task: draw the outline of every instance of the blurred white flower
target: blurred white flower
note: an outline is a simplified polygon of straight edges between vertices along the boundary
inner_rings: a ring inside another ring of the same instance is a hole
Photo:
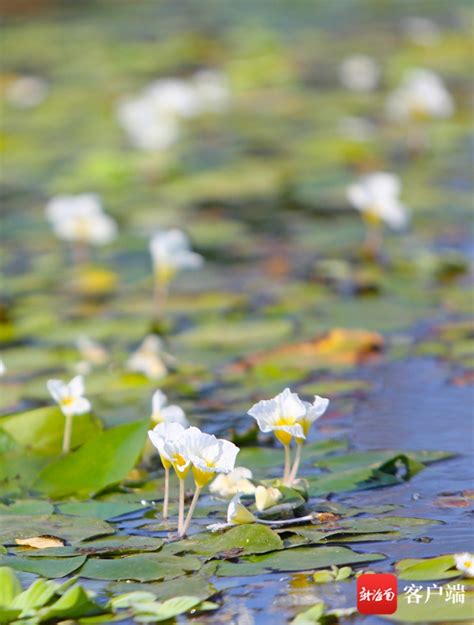
[[[6,98],[10,104],[18,108],[23,109],[33,108],[41,104],[48,95],[49,87],[48,83],[42,78],[34,76],[20,76],[8,84],[6,90]]]
[[[366,216],[371,221],[377,222],[381,220],[387,223],[391,228],[400,229],[406,226],[408,222],[408,215],[406,207],[400,202],[399,197],[401,189],[401,184],[399,178],[393,174],[381,172],[377,172],[362,177],[358,182],[350,185],[347,191],[347,195],[350,202],[355,208]]]
[[[76,346],[82,358],[88,363],[98,366],[105,364],[109,358],[109,354],[106,348],[98,342],[85,335],[80,335],[76,342]]]
[[[139,149],[151,151],[162,151],[171,147],[179,139],[182,122],[187,119],[194,118],[206,112],[218,112],[226,108],[229,98],[229,92],[225,78],[221,73],[213,70],[201,70],[189,79],[169,78],[157,80],[148,85],[140,94],[135,97],[124,99],[118,103],[117,110],[118,119],[133,145]]]
[[[155,275],[160,283],[167,284],[175,275],[181,269],[196,269],[203,265],[203,257],[191,250],[189,240],[186,234],[182,231],[178,229],[171,229],[156,232],[153,236],[150,242],[150,251],[152,258]]]
[[[4,362],[3,359],[0,358],[0,377],[4,376],[6,372],[6,367]]]
[[[64,415],[70,416],[83,414],[90,411],[91,405],[89,401],[84,396],[84,382],[83,377],[79,375],[73,378],[69,383],[65,383],[61,380],[53,379],[48,380],[47,385],[48,390],[55,401],[59,406]]]
[[[167,405],[167,396],[160,390],[156,390],[152,397],[152,412],[151,419],[156,423],[169,423],[173,422],[178,423],[184,427],[188,427],[189,423],[182,408],[176,405]]]
[[[252,478],[252,473],[250,469],[243,467],[237,467],[227,474],[220,474],[213,480],[209,486],[210,492],[215,495],[224,498],[232,497],[238,493],[249,494],[253,494],[255,491],[255,485],[250,481]]]
[[[467,553],[454,554],[455,565],[458,570],[464,573],[469,577],[474,577],[474,554]]]
[[[436,45],[440,41],[441,33],[439,26],[432,20],[425,17],[414,16],[405,18],[402,22],[402,28],[407,37],[415,44],[428,47]]]
[[[281,491],[279,489],[272,487],[267,488],[259,484],[255,491],[255,503],[258,511],[260,512],[277,504],[277,502],[281,499],[282,495]]]
[[[51,224],[56,235],[61,239],[68,241],[77,241],[100,245],[108,243],[116,237],[117,231],[117,225],[114,219],[105,213],[103,211],[99,195],[89,194],[56,196],[49,201],[46,207],[46,215]]]
[[[122,100],[117,104],[117,115],[120,124],[127,135],[130,142],[134,147],[144,151],[164,151],[176,143],[180,134],[180,125],[177,117],[159,109],[153,99],[145,93],[139,96]]]
[[[167,368],[163,360],[164,354],[162,341],[155,335],[147,335],[142,343],[135,352],[131,354],[125,366],[130,370],[142,373],[151,379],[159,379],[167,375]]]
[[[239,493],[233,497],[233,498],[229,503],[227,513],[227,524],[232,525],[255,523],[256,517],[241,503]]]
[[[289,388],[285,388],[283,392],[269,400],[262,400],[252,406],[248,412],[249,415],[255,418],[261,431],[265,433],[272,431],[282,444],[287,445],[291,442],[292,437],[305,438],[303,429],[298,420],[306,414],[306,407],[296,393],[292,393]]]
[[[380,76],[380,69],[378,64],[372,57],[362,54],[358,54],[349,57],[343,60],[339,68],[339,78],[344,87],[353,91],[362,92],[366,92],[374,90],[378,83]]]
[[[438,118],[449,118],[454,113],[454,102],[440,77],[434,71],[423,69],[415,69],[408,72],[404,77],[400,85],[388,96],[386,107],[388,116],[393,120],[402,121],[413,119]]]

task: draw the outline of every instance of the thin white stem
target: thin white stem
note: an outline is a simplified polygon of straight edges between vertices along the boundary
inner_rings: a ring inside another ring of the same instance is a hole
[[[184,521],[184,516],[185,494],[185,479],[179,478],[179,498],[178,521],[178,533],[181,534]]]
[[[286,486],[288,480],[290,471],[291,463],[291,453],[290,446],[288,445],[284,445],[284,465],[283,482]]]
[[[163,515],[163,520],[166,520],[168,518],[169,496],[169,478],[170,472],[169,468],[165,468],[165,477],[164,492]]]
[[[181,538],[185,536],[187,532],[198,501],[201,490],[200,486],[196,486],[196,489],[189,509],[184,525],[180,534]]]
[[[73,415],[65,415],[65,425],[63,439],[62,449],[62,453],[65,454],[69,453],[71,445],[72,430],[73,420]]]
[[[303,443],[297,442],[297,446],[296,451],[294,463],[289,475],[288,481],[290,486],[292,485],[296,477],[299,467],[301,461],[302,453]]]

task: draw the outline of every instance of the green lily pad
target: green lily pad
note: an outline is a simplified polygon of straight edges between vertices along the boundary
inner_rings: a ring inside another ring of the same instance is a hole
[[[110,429],[99,434],[76,451],[71,453],[46,467],[40,474],[33,488],[50,496],[60,498],[69,494],[86,497],[96,494],[107,487],[119,483],[133,467],[138,459],[145,443],[149,422],[147,420],[124,424]]]
[[[210,557],[228,554],[234,558],[238,555],[265,553],[283,548],[283,543],[280,537],[269,528],[262,525],[252,524],[245,524],[236,526],[219,534],[213,534],[207,533],[194,535],[184,541],[183,551],[189,551],[201,555],[211,556]]]
[[[139,503],[133,504],[109,501],[88,501],[86,502],[71,502],[60,504],[58,508],[62,514],[68,515],[92,517],[108,520],[132,512],[139,510],[143,510],[143,506]]]
[[[13,515],[17,516],[24,515],[29,515],[33,516],[40,515],[48,515],[54,513],[54,506],[46,501],[30,499],[31,500],[26,499],[24,500],[17,500],[8,505],[0,504],[0,516],[7,515]]]
[[[122,535],[118,536],[113,536],[91,541],[74,542],[72,546],[54,547],[37,550],[29,550],[21,554],[30,557],[69,557],[75,555],[87,555],[94,556],[127,554],[137,552],[150,552],[157,551],[163,546],[163,540],[155,537],[150,537],[130,535]]]
[[[432,580],[446,579],[460,576],[460,572],[455,567],[454,559],[452,555],[446,555],[437,557],[425,559],[406,559],[398,561],[395,565],[399,578],[406,580],[421,580],[425,581]]]
[[[372,554],[364,554],[355,552],[345,547],[296,547],[294,548],[263,555],[256,555],[243,558],[237,563],[227,562],[220,563],[216,574],[220,576],[252,576],[274,571],[300,571],[324,568],[333,565],[344,565],[373,562],[385,559],[384,555],[378,553]]]
[[[80,577],[104,580],[132,580],[145,582],[147,581],[171,579],[189,572],[198,571],[201,566],[200,560],[193,556],[180,556],[157,554],[141,554],[112,559],[89,559],[79,573]]]
[[[48,578],[61,578],[75,571],[84,564],[86,560],[86,556],[80,556],[69,558],[30,558],[15,556],[0,556],[0,566],[8,566],[16,570],[31,573]]]
[[[7,515],[0,518],[0,543],[9,544],[14,544],[17,538],[29,538],[34,536],[47,535],[58,537],[70,542],[74,542],[88,538],[107,535],[115,533],[114,528],[103,520],[83,517],[71,517],[54,514],[42,516],[23,516]]]

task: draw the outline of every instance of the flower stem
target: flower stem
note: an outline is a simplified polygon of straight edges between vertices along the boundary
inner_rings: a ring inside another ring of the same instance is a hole
[[[178,533],[181,535],[183,523],[184,523],[185,488],[185,479],[179,478],[179,498],[178,521]]]
[[[170,474],[169,468],[165,468],[165,477],[164,492],[163,515],[163,520],[166,520],[168,517],[169,495],[169,472]]]
[[[288,480],[290,471],[291,463],[291,452],[289,444],[285,444],[284,447],[284,452],[285,456],[284,463],[283,484],[284,482],[285,486]]]
[[[288,480],[290,486],[292,485],[296,477],[299,467],[301,460],[302,453],[303,443],[297,442],[297,446],[296,451],[294,463],[289,475]]]
[[[79,240],[73,241],[72,249],[72,253],[73,263],[78,266],[82,266],[87,264],[89,259],[89,255],[87,245],[85,241]]]
[[[183,527],[180,533],[180,536],[183,537],[185,536],[189,528],[190,523],[200,495],[201,489],[198,485],[196,488],[189,510]]]
[[[62,451],[63,454],[69,453],[71,445],[72,429],[73,415],[65,415],[65,425],[63,438]]]

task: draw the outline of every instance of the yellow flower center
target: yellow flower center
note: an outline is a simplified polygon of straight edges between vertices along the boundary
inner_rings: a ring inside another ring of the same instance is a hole
[[[193,466],[192,470],[195,481],[197,486],[201,488],[207,485],[214,475],[214,471],[210,470],[211,471],[205,471]]]
[[[74,397],[70,396],[66,396],[68,397],[64,397],[61,401],[61,405],[64,406],[70,406],[72,405],[74,401]]]
[[[172,465],[177,475],[182,479],[186,477],[189,471],[190,466],[185,459],[181,454],[175,454],[173,457]]]
[[[296,418],[292,416],[281,416],[275,421],[274,425],[275,427],[284,426],[291,426],[296,424]],[[274,433],[277,439],[284,445],[289,445],[292,439],[292,435],[287,432],[281,430],[275,429]]]

